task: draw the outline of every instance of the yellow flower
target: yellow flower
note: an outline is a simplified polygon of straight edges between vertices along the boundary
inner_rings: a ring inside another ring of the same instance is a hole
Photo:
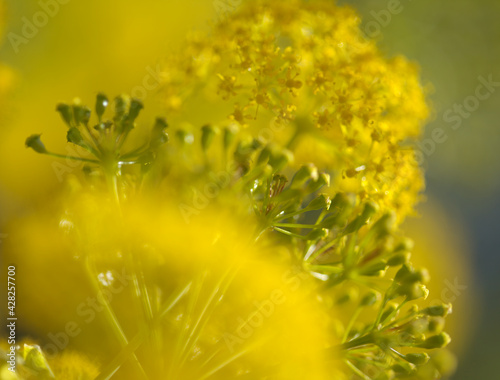
[[[171,58],[164,66],[165,79],[163,86],[167,108],[174,111],[169,105],[174,97],[183,119],[194,122],[222,122],[231,114],[229,119],[249,128],[249,133],[256,135],[265,129],[273,132],[265,138],[290,148],[296,155],[296,165],[311,162],[333,173],[332,192],[346,189],[380,204],[382,212],[389,210],[397,211],[399,221],[412,212],[423,186],[422,176],[409,141],[419,136],[422,124],[428,116],[428,109],[415,66],[402,57],[386,58],[378,51],[374,43],[365,39],[358,28],[359,17],[351,8],[336,6],[332,1],[245,1],[239,9],[226,20],[216,25],[210,35],[197,35],[187,41],[182,53]],[[206,110],[201,121],[197,109]]]
[[[326,350],[336,343],[329,332],[331,315],[315,297],[312,277],[304,272],[292,270],[285,255],[276,255],[282,248],[269,242],[254,243],[256,228],[252,221],[235,219],[218,207],[215,211],[209,208],[186,224],[175,203],[162,201],[156,196],[154,202],[137,200],[121,202],[120,211],[107,194],[79,190],[82,194],[70,196],[58,222],[40,217],[15,229],[9,237],[7,261],[22,252],[23,260],[17,262],[27,276],[36,274],[37,287],[25,288],[22,303],[18,306],[24,317],[23,323],[44,342],[42,349],[53,355],[54,345],[51,336],[59,337],[68,321],[72,321],[84,332],[70,339],[65,349],[77,348],[103,364],[99,371],[109,371],[108,365],[120,355],[120,339],[110,336],[100,347],[94,343],[102,333],[101,326],[106,314],[101,298],[89,291],[86,281],[78,280],[71,288],[71,295],[59,294],[50,301],[50,323],[40,319],[40,310],[46,311],[46,299],[36,299],[50,287],[54,277],[47,277],[47,270],[60,273],[61,281],[69,283],[82,274],[69,272],[52,252],[61,252],[71,259],[76,257],[94,271],[102,294],[106,294],[117,318],[130,342],[137,342],[136,352],[144,371],[154,378],[198,379],[261,378],[268,376],[274,379],[330,378],[326,367],[335,354]],[[131,305],[145,300],[131,298],[136,280],[141,291],[148,295],[151,316],[131,311]],[[129,355],[117,362],[122,365],[115,376],[125,379],[138,379],[141,375]],[[97,321],[85,321],[91,313],[86,303],[89,297],[95,299],[100,308],[93,311]],[[20,239],[26,232],[23,227],[30,228],[32,239]],[[140,268],[144,278],[134,279],[134,271]],[[35,258],[35,268],[28,263]],[[51,245],[51,251],[40,248]]]

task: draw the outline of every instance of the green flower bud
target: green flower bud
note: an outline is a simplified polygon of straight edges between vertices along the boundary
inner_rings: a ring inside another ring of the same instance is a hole
[[[437,305],[428,307],[422,310],[422,311],[425,315],[434,316],[445,317],[452,312],[452,305],[450,304],[440,304],[442,305]]]
[[[88,125],[89,119],[90,121],[91,111],[88,107],[79,105],[80,104],[77,104],[73,105],[73,112],[76,125],[77,126],[81,124],[86,125]]]
[[[72,107],[66,104],[61,103],[57,105],[56,110],[58,112],[59,112],[63,120],[68,127],[70,127],[74,125],[74,120],[73,111]]]
[[[175,135],[180,143],[182,144],[180,145],[188,144],[192,144],[194,140],[194,138],[193,134],[185,130],[181,129],[180,129],[175,132]]]
[[[269,145],[266,145],[261,151],[258,156],[256,164],[258,166],[262,165],[267,164],[268,161],[270,157],[272,149]]]
[[[167,127],[168,129],[168,123],[166,119],[161,117],[157,117],[153,128],[160,131],[164,131]]]
[[[315,181],[310,182],[307,188],[307,193],[312,193],[317,191],[323,187],[325,186],[328,187],[330,186],[330,175],[325,173],[321,173],[318,177],[319,178]]]
[[[421,268],[407,275],[403,280],[406,283],[420,283],[425,284],[429,282],[430,280],[430,276],[428,270],[424,268]]]
[[[291,186],[295,188],[299,188],[305,184],[308,180],[311,180],[316,181],[318,178],[318,172],[316,167],[312,164],[306,164],[308,165],[303,165],[295,174],[292,180]]]
[[[407,362],[401,362],[399,363],[394,365],[390,368],[396,373],[401,374],[411,374],[416,371],[416,367],[414,364]]]
[[[127,110],[129,102],[129,98],[125,95],[121,95],[119,96],[118,96],[114,99],[115,105],[114,109],[115,113],[114,119],[117,121],[123,119]]]
[[[358,298],[358,293],[357,289],[353,288],[349,288],[345,293],[337,299],[336,303],[337,305],[341,305],[355,300]]]
[[[363,297],[360,303],[360,306],[364,306],[364,307],[373,305],[380,299],[380,295],[379,293],[374,291],[370,291],[368,294]]]
[[[169,137],[165,130],[168,126],[166,119],[158,117],[156,120],[151,133],[150,146],[156,148],[168,142],[169,141]]]
[[[347,226],[344,231],[344,234],[348,234],[354,232],[358,230],[367,223],[370,218],[378,211],[378,207],[375,203],[371,202],[367,202],[364,207],[362,213],[350,223]]]
[[[381,271],[385,271],[387,268],[387,263],[384,261],[380,261],[373,264],[366,266],[359,270],[358,274],[365,276],[374,276],[379,275]]]
[[[281,149],[281,150],[274,152],[272,152],[269,161],[269,165],[271,165],[276,172],[280,171],[286,166],[290,163],[293,162],[294,157],[292,152],[286,149]]]
[[[377,222],[376,221],[371,229],[371,230],[376,233],[376,236],[380,238],[381,237],[385,236],[393,232],[395,225],[396,221],[396,217],[394,213],[391,212],[382,216]]]
[[[445,326],[445,319],[442,317],[434,317],[429,320],[429,324],[428,328],[430,332],[434,334],[438,334],[442,332]]]
[[[334,213],[326,216],[322,223],[321,222],[322,227],[330,229],[336,226],[338,227],[346,225],[349,214],[352,207],[354,203],[353,198],[343,193],[337,193],[331,203],[329,210]]]
[[[394,278],[394,281],[399,282],[403,282],[406,277],[413,273],[413,269],[409,264],[405,264],[399,269]]]
[[[337,211],[344,210],[344,209],[352,207],[354,203],[352,197],[350,197],[344,193],[337,193],[333,199],[331,205],[330,209],[333,211]]]
[[[331,202],[330,198],[326,195],[325,194],[321,194],[310,202],[307,207],[308,210],[315,210],[324,209],[328,210],[330,206]]]
[[[261,148],[261,142],[256,139],[249,138],[244,140],[239,141],[234,153],[235,160],[240,163],[247,164],[250,160],[251,155],[257,150]]]
[[[404,331],[408,332],[410,334],[415,336],[423,334],[427,334],[429,331],[429,320],[426,318],[418,318],[411,321],[411,322],[406,325]]]
[[[329,232],[327,229],[323,228],[317,228],[319,229],[314,229],[308,234],[306,239],[311,241],[315,241],[323,239],[327,237],[329,233]]]
[[[388,304],[381,317],[380,320],[383,322],[392,314],[394,313],[394,315],[391,319],[397,316],[397,312],[396,314],[395,312],[399,306],[399,304],[392,302]]]
[[[78,128],[74,127],[72,127],[68,130],[67,135],[67,141],[74,144],[81,146],[87,145],[86,144],[86,143],[81,134],[81,133]]]
[[[201,143],[203,151],[207,151],[209,147],[210,147],[212,143],[214,138],[218,131],[218,129],[209,125],[206,125],[202,127],[202,132]]]
[[[394,252],[405,251],[412,251],[414,247],[414,243],[411,239],[407,238],[403,238],[394,249]]]
[[[99,93],[96,97],[95,110],[97,117],[98,115],[99,120],[101,119],[109,103],[109,101],[105,94]]]
[[[235,137],[239,131],[237,125],[233,124],[228,127],[224,128],[223,139],[224,150],[228,150],[230,146],[233,142]]]
[[[418,345],[418,347],[426,349],[431,349],[442,348],[446,346],[450,343],[451,339],[449,335],[444,332],[437,335],[432,336],[428,338],[423,342]]]
[[[430,357],[427,353],[411,353],[404,356],[404,358],[409,362],[418,366],[419,365],[423,365],[427,363]]]
[[[40,138],[41,134],[33,134],[27,138],[25,142],[25,146],[28,148],[32,148],[34,150],[39,153],[47,153],[47,151],[45,147]]]
[[[411,256],[411,252],[401,252],[391,257],[387,262],[388,266],[394,267],[395,266],[399,266],[408,263]]]
[[[417,299],[422,298],[426,299],[429,293],[425,285],[416,283],[405,283],[396,288],[394,296],[403,296],[407,297],[408,301]]]
[[[138,99],[133,99],[131,100],[128,114],[127,115],[127,120],[129,123],[133,123],[136,119],[138,116],[140,112],[144,107],[143,102]]]

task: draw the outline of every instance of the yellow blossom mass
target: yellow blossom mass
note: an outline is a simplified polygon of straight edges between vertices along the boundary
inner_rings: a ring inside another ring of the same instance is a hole
[[[135,350],[146,373],[152,378],[193,379],[261,378],[269,376],[274,379],[329,379],[326,365],[336,357],[331,348],[336,342],[333,334],[329,333],[331,314],[314,296],[313,278],[298,268],[294,269],[275,254],[282,248],[264,243],[255,244],[254,225],[235,220],[225,212],[208,209],[185,225],[175,203],[134,200],[114,206],[106,194],[79,190],[75,195],[69,197],[59,209],[59,221],[53,217],[25,219],[23,225],[51,237],[52,253],[39,245],[41,237],[31,240],[21,239],[26,232],[20,225],[11,237],[8,260],[21,253],[27,259],[43,252],[43,260],[19,261],[26,271],[33,273],[32,266],[38,266],[38,273],[60,273],[61,281],[81,278],[82,272],[68,273],[61,265],[72,259],[94,272],[98,287],[105,293],[126,334],[137,343]],[[50,357],[58,353],[55,345],[62,342],[67,321],[73,321],[81,333],[67,337],[65,350],[75,348],[88,353],[102,364],[101,376],[120,353],[120,339],[112,336],[98,346],[94,346],[101,333],[99,322],[106,318],[106,302],[98,298],[94,312],[87,300],[93,296],[89,286],[78,286],[68,294],[61,293],[51,301],[52,309],[65,309],[64,315],[56,316],[43,308],[44,299],[37,298],[36,294],[57,292],[50,277],[36,277],[38,287],[24,291],[27,303],[19,305],[19,312],[24,314],[24,322],[36,327],[37,336],[44,337],[41,347]],[[148,299],[151,316],[130,311],[135,280],[144,293],[138,299]],[[122,379],[141,379],[141,371],[133,366],[133,358],[121,357],[121,368],[115,376]],[[132,273],[140,267],[144,277],[136,278]],[[54,361],[55,368],[61,373],[65,364]],[[63,251],[68,257],[62,261],[60,255]],[[143,333],[146,325],[151,329],[148,334]]]
[[[359,17],[352,8],[336,6],[332,1],[258,1],[246,1],[231,16],[215,25],[211,34],[195,34],[189,38],[181,52],[166,60],[163,70],[164,104],[172,114],[176,109],[181,117],[196,124],[211,122],[232,122],[248,128],[248,132],[266,141],[274,141],[294,152],[297,165],[313,161],[319,168],[332,172],[332,190],[353,192],[359,195],[359,199],[376,201],[383,211],[397,210],[399,221],[412,212],[424,184],[411,142],[420,135],[422,124],[430,114],[416,66],[400,56],[388,59],[378,50],[374,42],[365,38],[359,29]]]

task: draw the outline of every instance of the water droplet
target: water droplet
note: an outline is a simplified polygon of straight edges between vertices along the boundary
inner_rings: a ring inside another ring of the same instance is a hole
[[[59,223],[59,227],[66,233],[70,233],[73,228],[74,228],[74,224],[70,220],[63,218],[62,218]]]
[[[114,279],[113,275],[111,271],[108,271],[104,273],[99,273],[98,278],[99,281],[105,286],[109,286],[113,283]]]

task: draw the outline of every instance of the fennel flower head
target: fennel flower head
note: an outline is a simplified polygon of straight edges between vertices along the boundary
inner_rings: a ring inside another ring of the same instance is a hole
[[[74,278],[87,278],[66,300],[62,291],[53,304],[85,321],[87,334],[80,334],[68,345],[96,360],[101,379],[329,379],[437,379],[448,375],[454,364],[445,348],[451,340],[443,326],[452,306],[439,300],[427,304],[429,272],[411,263],[412,242],[403,236],[398,224],[412,211],[424,183],[410,140],[418,137],[428,111],[416,68],[401,57],[386,60],[360,33],[355,12],[328,1],[244,1],[234,14],[214,26],[210,36],[194,35],[181,53],[164,63],[162,100],[168,109],[168,120],[159,116],[138,142],[139,118],[144,102],[121,94],[111,102],[103,92],[96,95],[94,112],[79,101],[59,104],[56,108],[67,128],[67,141],[80,149],[81,155],[61,155],[44,146],[40,133],[29,136],[24,144],[39,154],[83,163],[83,171],[45,212],[62,216],[44,224],[38,219],[9,230],[8,255],[22,258],[26,277],[32,271],[41,276],[40,288],[62,280],[49,278],[42,266],[57,268],[54,252],[74,260]],[[43,300],[35,298],[19,307],[49,356],[54,349],[44,337],[69,319],[52,316],[49,328],[36,311],[44,309]],[[36,231],[40,241],[24,239],[28,227]],[[98,310],[77,302],[90,298]],[[40,290],[30,289],[32,297]]]
[[[187,40],[182,52],[166,60],[163,72],[164,105],[171,111],[178,110],[183,119],[196,123],[205,123],[197,117],[211,115],[213,120],[237,124],[264,141],[278,144],[294,152],[296,164],[311,162],[332,173],[332,191],[348,191],[358,194],[359,199],[376,201],[383,211],[396,210],[399,221],[412,212],[423,186],[423,178],[410,141],[420,135],[422,125],[429,113],[416,66],[400,56],[388,59],[380,53],[374,42],[365,38],[359,28],[360,18],[352,8],[336,6],[333,1],[319,0],[263,1],[243,1],[233,14],[214,26],[211,34],[195,34]]]
[[[96,324],[71,344],[101,361],[100,376],[104,378],[118,372],[122,378],[147,378],[151,375],[175,379],[258,378],[284,379],[305,378],[349,378],[361,374],[371,374],[371,378],[438,378],[445,372],[439,353],[451,340],[444,330],[444,319],[451,311],[451,305],[440,303],[426,307],[428,272],[410,264],[411,243],[399,234],[394,211],[379,214],[379,206],[370,199],[360,203],[352,193],[338,192],[332,197],[318,192],[329,187],[329,175],[312,164],[291,168],[288,149],[268,145],[226,126],[219,137],[215,128],[205,124],[197,136],[179,128],[170,141],[166,119],[156,118],[148,139],[136,148],[127,143],[143,105],[139,100],[121,96],[115,97],[113,117],[109,118],[109,99],[103,94],[97,94],[95,108],[97,123],[91,130],[92,110],[79,102],[56,106],[67,128],[67,141],[87,151],[92,158],[62,155],[47,149],[37,133],[26,138],[26,146],[41,154],[85,162],[81,180],[68,182],[72,191],[61,193],[60,221],[38,224],[24,223],[9,233],[9,254],[23,259],[26,276],[32,271],[42,276],[40,287],[55,282],[33,261],[53,268],[53,251],[75,260],[72,270],[83,269],[101,320],[107,321],[108,331]],[[78,317],[97,314],[78,304],[72,307],[59,291],[55,303],[64,311],[76,310]],[[35,326],[44,300],[24,303],[26,320]],[[115,335],[104,341],[108,347],[76,343],[101,333]],[[71,303],[85,298],[86,285],[71,293]],[[40,239],[27,241],[24,227],[37,232]],[[41,321],[36,332],[43,336],[49,332]],[[55,347],[44,345],[45,353],[51,355]],[[54,214],[54,205],[49,205],[49,216]]]

